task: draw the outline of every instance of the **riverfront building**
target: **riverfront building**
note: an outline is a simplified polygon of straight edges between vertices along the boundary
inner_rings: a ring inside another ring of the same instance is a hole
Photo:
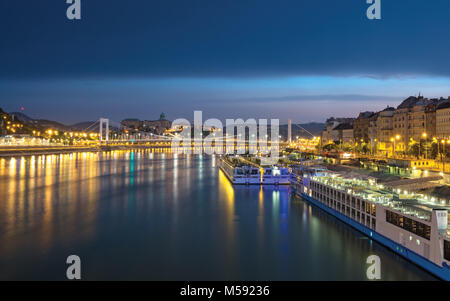
[[[369,130],[370,123],[371,119],[375,114],[374,112],[370,112],[366,111],[368,112],[361,112],[354,122],[354,136],[355,142],[359,143],[362,142],[367,143],[370,141]]]
[[[149,132],[153,132],[157,134],[163,134],[166,130],[171,128],[171,121],[167,120],[165,114],[161,113],[159,120],[146,120],[142,121],[138,119],[132,118],[134,119],[124,119],[121,123],[122,129],[127,129],[137,131]]]
[[[325,124],[325,128],[322,134],[321,140],[323,144],[326,144],[340,141],[340,131],[337,127],[341,124],[353,124],[354,118],[338,118],[330,117],[332,118],[327,119]],[[342,131],[341,134],[343,134]]]
[[[343,124],[339,124],[335,129],[338,133],[338,139],[340,143],[345,144],[349,143],[352,144],[354,143],[354,133],[353,124],[349,123],[341,123]]]
[[[375,143],[377,146],[377,150],[387,154],[392,149],[391,144],[392,144],[391,140],[393,136],[393,117],[395,112],[395,108],[389,106],[380,112],[379,112],[376,120],[377,134]]]
[[[450,138],[450,98],[446,101],[441,103],[436,109],[436,136],[442,139],[446,139]]]
[[[402,101],[398,108],[388,107],[381,111],[376,113],[372,112],[361,112],[354,122],[346,122],[347,118],[329,118],[326,123],[326,128],[323,132],[322,137],[324,144],[339,141],[346,140],[348,143],[350,139],[343,139],[343,135],[342,130],[339,126],[344,123],[353,125],[353,139],[355,144],[363,143],[370,144],[373,152],[389,154],[406,152],[411,144],[434,140],[438,141],[442,139],[450,139],[450,96],[448,99],[440,98],[429,99],[422,96],[411,96]],[[350,130],[347,124],[346,128],[347,134]]]

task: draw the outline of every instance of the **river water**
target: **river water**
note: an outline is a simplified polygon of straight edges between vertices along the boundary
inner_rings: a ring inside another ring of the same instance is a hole
[[[172,154],[143,150],[96,153],[83,153],[0,159],[0,280],[66,280],[66,257],[77,254],[81,259],[81,275],[84,280],[366,280],[367,256],[378,255],[381,260],[381,276],[383,280],[435,280],[432,276],[304,201],[291,195],[289,187],[233,187],[217,166],[215,156],[177,156]]]

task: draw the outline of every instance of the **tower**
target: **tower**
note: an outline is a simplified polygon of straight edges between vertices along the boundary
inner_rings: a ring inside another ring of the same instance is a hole
[[[291,133],[292,127],[292,120],[290,119],[288,119],[288,136],[287,138],[289,143],[291,143],[292,137],[291,139],[292,131]]]

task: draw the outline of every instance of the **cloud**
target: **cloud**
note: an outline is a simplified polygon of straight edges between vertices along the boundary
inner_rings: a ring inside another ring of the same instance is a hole
[[[226,101],[231,102],[254,102],[258,103],[273,102],[293,102],[293,103],[297,102],[322,101],[320,102],[335,101],[366,102],[381,101],[394,102],[399,100],[399,97],[394,96],[378,95],[349,94],[319,94],[317,95],[294,95],[284,96],[262,97],[240,98],[228,100]]]
[[[83,4],[82,21],[70,22],[65,19],[65,3],[33,1],[25,5],[19,1],[8,1],[0,7],[2,46],[0,52],[0,79],[47,78],[125,77],[166,78],[182,77],[223,78],[253,78],[309,76],[367,76],[380,79],[408,76],[437,76],[450,77],[448,12],[450,8],[450,1],[397,0],[384,2],[381,22],[368,21],[365,17],[366,1],[306,0],[259,0],[237,1],[209,0],[174,0],[170,1],[111,1],[106,5],[100,1],[87,1]]]

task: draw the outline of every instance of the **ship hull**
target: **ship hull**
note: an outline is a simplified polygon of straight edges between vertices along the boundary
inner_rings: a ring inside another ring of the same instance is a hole
[[[450,267],[447,266],[441,267],[435,264],[423,257],[395,242],[374,230],[369,228],[364,225],[329,207],[310,196],[306,194],[295,191],[295,193],[310,203],[326,212],[362,233],[403,257],[425,270],[431,273],[441,279],[446,281],[450,281]]]

